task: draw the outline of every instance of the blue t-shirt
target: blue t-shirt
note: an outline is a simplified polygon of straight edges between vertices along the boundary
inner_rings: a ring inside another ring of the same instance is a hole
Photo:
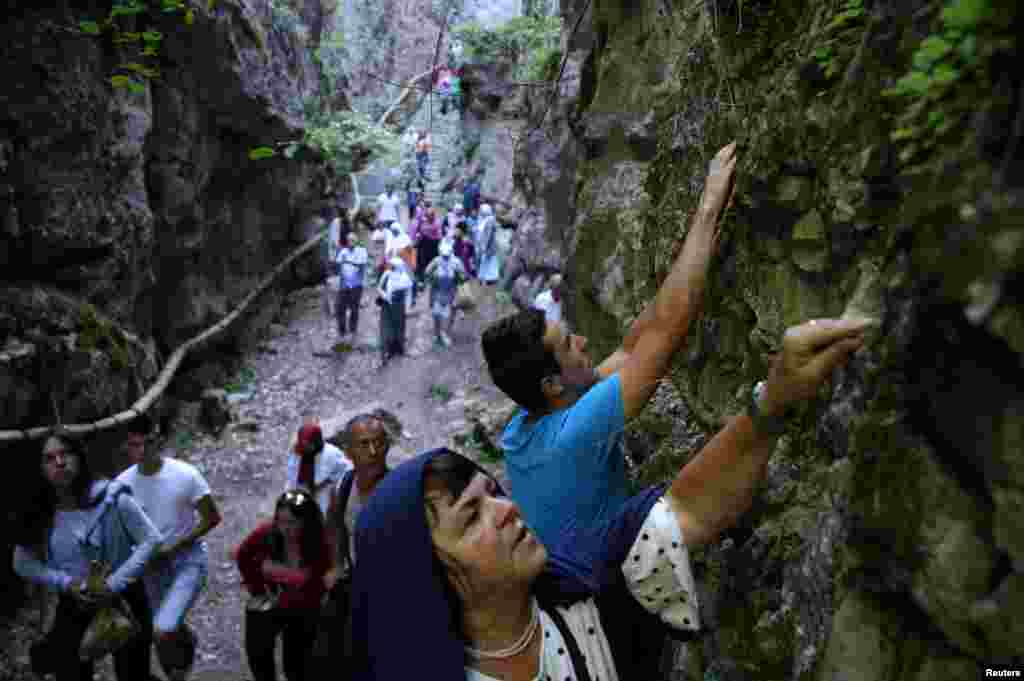
[[[526,422],[527,411],[521,409],[506,427],[501,440],[513,497],[519,506],[529,526],[547,547],[558,547],[567,536],[574,536],[612,518],[630,496],[621,442],[625,419],[618,373],[596,384],[571,407],[546,415],[531,423]]]

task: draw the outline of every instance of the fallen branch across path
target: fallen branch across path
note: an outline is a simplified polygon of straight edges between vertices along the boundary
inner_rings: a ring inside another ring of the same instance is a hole
[[[314,249],[327,234],[326,229],[305,242],[293,251],[266,276],[257,287],[246,296],[232,312],[219,322],[182,344],[170,357],[152,387],[129,408],[115,415],[87,424],[54,425],[22,430],[0,430],[0,443],[41,438],[58,431],[72,435],[83,435],[100,431],[119,425],[127,424],[149,409],[155,400],[160,397],[169,385],[180,364],[188,353],[227,329],[255,299],[268,290],[278,276],[300,257]]]

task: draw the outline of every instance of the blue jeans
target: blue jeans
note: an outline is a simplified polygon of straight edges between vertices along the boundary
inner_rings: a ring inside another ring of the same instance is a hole
[[[206,584],[208,573],[208,562],[206,548],[201,544],[196,544],[186,551],[174,556],[170,560],[151,565],[143,579],[147,597],[153,611],[153,626],[157,633],[176,631],[182,624],[188,612],[195,603]]]

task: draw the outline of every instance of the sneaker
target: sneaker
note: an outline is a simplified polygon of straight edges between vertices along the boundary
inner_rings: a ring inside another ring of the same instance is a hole
[[[449,348],[452,344],[450,336],[446,333],[442,331],[441,337],[441,341],[444,347]]]

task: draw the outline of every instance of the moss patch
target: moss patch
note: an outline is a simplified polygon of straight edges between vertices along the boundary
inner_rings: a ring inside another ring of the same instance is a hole
[[[90,304],[85,304],[81,306],[78,328],[77,349],[89,352],[95,350],[104,351],[109,355],[112,369],[123,370],[132,365],[132,358],[128,348],[127,340],[121,332],[111,323],[98,317],[95,307]]]

